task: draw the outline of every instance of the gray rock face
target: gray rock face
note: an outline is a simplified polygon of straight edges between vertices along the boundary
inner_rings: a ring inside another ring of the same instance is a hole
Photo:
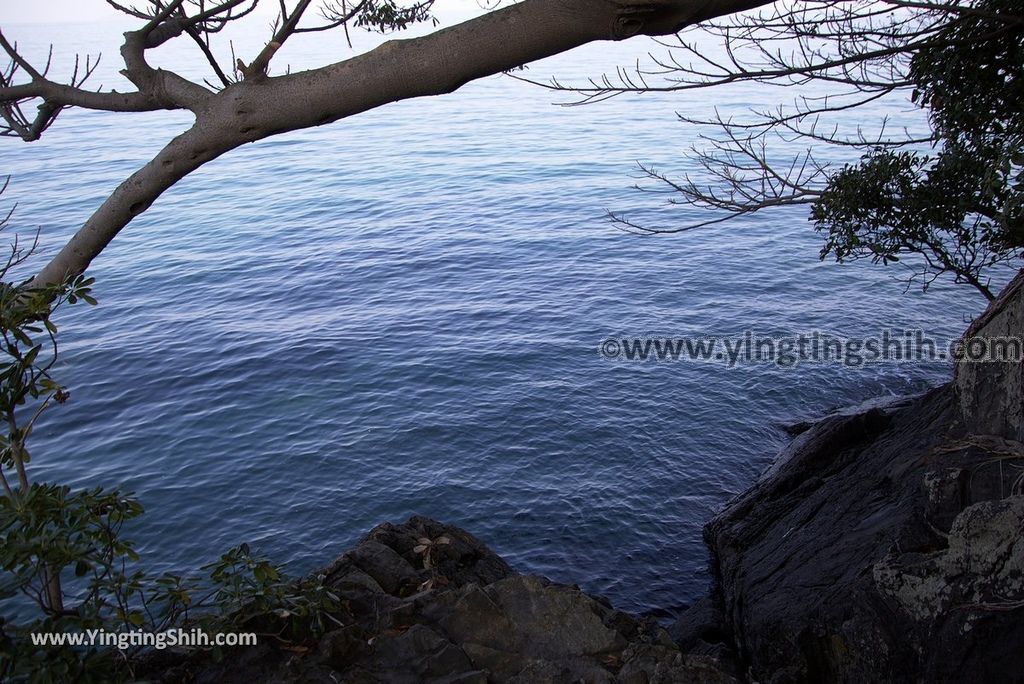
[[[968,616],[973,608],[1007,609],[1024,596],[1024,496],[1014,496],[1002,500],[981,502],[968,507],[954,520],[948,536],[948,547],[931,553],[911,554],[891,554],[874,565],[873,574],[876,585],[882,593],[893,599],[906,614],[919,623],[925,623],[961,607]],[[965,621],[963,632],[970,631],[970,623]]]
[[[890,417],[874,410],[864,414],[826,419],[796,439],[766,476],[706,526],[706,535],[718,568],[725,620],[735,639],[741,661],[757,681],[871,680],[871,673],[904,671],[905,649],[897,644],[889,652],[877,649],[872,626],[889,622],[877,613],[887,608],[869,595],[873,587],[864,583],[863,572],[868,559],[885,555],[897,529],[913,515],[912,494],[901,485],[908,460],[904,444],[894,444],[874,458],[864,458],[865,451],[885,432],[921,432],[922,426],[901,424],[900,416]],[[939,412],[948,415],[952,409],[948,396],[927,397]],[[916,531],[918,547],[931,539],[921,531]]]
[[[956,367],[954,379],[964,422],[970,431],[979,434],[989,434],[1024,441],[1024,364],[1017,362],[982,362],[960,361]],[[976,338],[979,348],[1002,344],[1020,344],[1024,333],[1024,270],[1022,270],[1003,291],[998,298],[979,319],[975,321],[964,335],[963,340],[966,345],[976,344],[971,340]]]
[[[958,362],[953,383],[910,401],[859,407],[868,410],[835,412],[819,422],[801,424],[792,443],[752,488],[732,502],[705,529],[717,582],[716,592],[684,614],[671,631],[683,649],[690,652],[732,645],[742,673],[759,682],[857,682],[882,681],[1023,682],[1024,604],[1024,369],[1020,363]],[[1019,339],[1024,335],[1024,270],[964,336]]]
[[[1024,446],[1010,440],[965,433],[954,389],[945,386],[894,412],[873,410],[855,416],[838,416],[822,421],[797,438],[756,486],[730,504],[705,530],[718,574],[720,597],[716,607],[703,609],[704,619],[687,613],[673,631],[685,649],[697,623],[703,632],[730,634],[748,678],[761,682],[964,681],[1024,681],[1019,650],[1024,629],[1024,502],[1012,463],[1024,466]]]

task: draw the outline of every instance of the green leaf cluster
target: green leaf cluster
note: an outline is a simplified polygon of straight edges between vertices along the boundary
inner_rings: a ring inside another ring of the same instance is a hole
[[[930,153],[895,150],[881,147],[866,154],[858,164],[848,165],[830,177],[827,187],[812,208],[811,219],[826,238],[821,257],[833,256],[841,262],[867,257],[878,263],[894,262],[907,253],[925,256],[925,286],[939,274],[948,273],[992,298],[984,275],[991,266],[1019,258],[1024,247],[1024,38],[1024,3],[1012,0],[983,0],[964,6],[928,44],[914,53],[910,67],[914,102],[927,109],[936,145]]]
[[[366,0],[356,20],[356,25],[382,33],[403,30],[413,24],[429,21],[436,26],[439,22],[431,15],[430,10],[433,4],[433,0],[429,0],[408,5],[401,5],[393,0]]]

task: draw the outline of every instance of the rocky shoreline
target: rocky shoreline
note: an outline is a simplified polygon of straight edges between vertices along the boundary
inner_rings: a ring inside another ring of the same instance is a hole
[[[322,581],[344,599],[343,625],[300,654],[268,643],[228,654],[219,664],[167,656],[152,668],[163,682],[725,682],[1024,681],[1021,653],[1024,636],[1024,428],[1021,364],[986,363],[958,365],[952,382],[919,397],[835,414],[805,426],[762,477],[704,527],[711,556],[714,588],[667,630],[653,620],[628,615],[577,588],[518,573],[468,532],[418,516],[401,525],[382,524],[322,572]],[[968,335],[1019,336],[1024,332],[1024,276],[1018,276],[970,331]]]
[[[1012,490],[1008,467],[998,468],[1003,450],[1009,460],[1024,457],[1019,441],[970,433],[960,418],[953,385],[932,391],[910,405],[893,411],[877,410],[825,420],[794,441],[774,468],[705,527],[716,576],[716,593],[700,615],[684,615],[672,632],[685,650],[718,642],[729,649],[750,681],[1021,681],[1020,648],[1024,637],[1024,496]]]

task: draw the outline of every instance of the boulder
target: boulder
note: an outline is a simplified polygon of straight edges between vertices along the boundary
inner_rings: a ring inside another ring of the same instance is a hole
[[[763,682],[899,681],[1024,681],[1017,657],[1024,620],[1024,501],[1019,466],[1024,465],[1024,445],[1005,438],[967,432],[955,387],[945,385],[898,409],[835,416],[819,422],[797,437],[753,487],[728,505],[705,529],[718,585],[716,594],[683,615],[672,631],[682,649],[691,653],[728,634],[742,670],[750,679]]]

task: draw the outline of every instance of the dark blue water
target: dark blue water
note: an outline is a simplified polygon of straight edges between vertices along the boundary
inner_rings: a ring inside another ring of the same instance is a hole
[[[603,217],[610,208],[655,225],[679,223],[687,216],[629,188],[636,159],[684,172],[682,153],[698,133],[675,121],[674,111],[708,115],[715,104],[728,113],[771,103],[781,92],[752,89],[614,100],[587,108],[554,108],[550,93],[498,76],[449,96],[392,105],[326,128],[291,134],[240,149],[185,179],[128,228],[94,265],[100,307],[62,312],[64,361],[58,376],[72,387],[72,401],[51,413],[35,438],[34,478],[133,488],[149,510],[132,532],[150,569],[189,570],[244,540],[302,571],[324,564],[376,523],[421,513],[467,527],[519,568],[583,586],[630,610],[674,609],[698,596],[708,580],[700,527],[725,501],[748,486],[786,441],[777,424],[878,395],[916,392],[950,377],[947,364],[809,365],[788,369],[767,365],[608,362],[597,353],[602,339],[622,334],[789,334],[817,330],[864,336],[894,326],[954,337],[984,304],[970,289],[937,285],[925,296],[896,279],[903,271],[818,262],[819,241],[801,210],[781,211],[683,235],[641,238],[615,231]],[[54,252],[118,182],[144,162],[189,119],[179,114],[119,115],[69,111],[39,144],[3,141],[0,172],[14,176],[5,202],[18,201],[17,228],[43,230],[43,257]],[[115,30],[25,26],[7,31],[36,53],[54,39],[61,68],[70,49],[105,50],[103,83],[114,84]],[[589,48],[531,68],[532,76],[593,74],[643,55],[649,44]],[[339,49],[319,43],[290,59],[314,63]],[[882,113],[858,112],[859,123]]]

